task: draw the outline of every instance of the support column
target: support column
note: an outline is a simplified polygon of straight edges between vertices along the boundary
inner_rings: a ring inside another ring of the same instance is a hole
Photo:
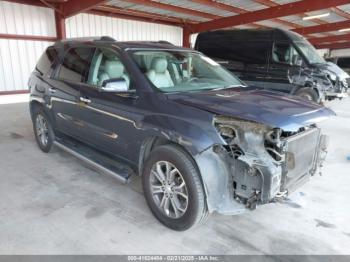
[[[189,28],[185,27],[183,27],[183,47],[188,47],[189,49],[190,45],[190,41],[191,31],[190,32]]]
[[[61,40],[66,38],[66,33],[65,20],[63,16],[63,15],[56,11],[55,10],[55,14],[56,32],[58,40]]]

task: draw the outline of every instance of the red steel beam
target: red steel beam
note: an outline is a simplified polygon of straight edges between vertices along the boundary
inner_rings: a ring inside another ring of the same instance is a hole
[[[242,14],[249,12],[248,10],[244,9],[234,6],[226,4],[212,0],[190,0],[193,2],[212,7],[223,10],[235,13]],[[279,19],[274,19],[275,22],[294,28],[296,28],[300,27],[299,25],[286,21]],[[253,24],[254,26],[261,27],[259,24]]]
[[[143,16],[135,15],[131,14],[127,12],[124,12],[124,14],[120,13],[116,13],[103,11],[92,9],[94,10],[91,10],[85,11],[85,13],[102,16],[112,17],[125,19],[138,21],[145,22],[152,22],[160,24],[183,27],[183,24],[176,23],[153,17],[151,18],[147,18]]]
[[[346,20],[346,21],[337,22],[333,23],[328,23],[328,24],[312,26],[299,28],[297,29],[293,29],[293,31],[294,31],[301,34],[308,34],[321,33],[326,32],[335,31],[346,28],[350,28],[350,20]]]
[[[212,14],[199,11],[185,8],[173,5],[157,2],[150,0],[125,0],[128,2],[140,5],[152,7],[164,10],[172,11],[173,12],[185,14],[193,16],[201,17],[209,19],[218,19],[222,17],[215,15]]]
[[[253,1],[262,5],[264,5],[270,7],[279,6],[279,4],[274,2],[270,0],[253,0]],[[320,19],[313,19],[312,21],[319,24],[323,24],[328,23]],[[300,17],[302,18],[305,16],[301,14],[296,14]]]
[[[308,12],[324,9],[341,5],[348,4],[350,0],[317,0],[319,1],[311,0],[305,0],[301,1],[285,4],[272,7],[247,13],[229,17],[222,18],[207,22],[200,23],[197,25],[193,25],[192,28],[193,32],[199,32],[229,27],[251,23],[264,20],[268,20],[276,18]]]
[[[61,4],[62,6],[62,10],[65,18],[67,18],[75,15],[93,8],[103,4],[107,2],[107,0],[83,0],[85,1],[77,0],[68,0],[70,1]]]
[[[110,13],[122,15],[129,15],[135,17],[143,18],[143,21],[149,22],[152,21],[163,21],[168,23],[172,23],[175,25],[181,25],[189,23],[198,23],[195,21],[191,20],[187,20],[176,17],[160,15],[158,14],[141,11],[134,10],[130,9],[124,9],[113,6],[103,5],[95,8],[92,10],[96,10],[106,12],[106,14]]]
[[[0,91],[0,96],[3,95],[10,95],[21,94],[25,94],[29,93],[29,91],[27,88],[26,90],[22,90],[6,91]]]
[[[184,27],[183,30],[183,47],[191,48],[189,47],[191,47],[190,44],[191,44],[190,41],[191,32],[188,28]]]
[[[270,7],[279,6],[279,4],[274,2],[270,0],[253,0],[253,1],[262,5],[264,5]],[[323,24],[328,23],[320,19],[313,19],[312,21],[318,24]],[[305,16],[302,14],[295,14],[299,17],[302,18]],[[292,28],[298,28],[303,27],[299,25],[296,26]]]
[[[47,41],[51,42],[52,41],[56,41],[57,39],[57,37],[43,36],[30,35],[26,35],[8,34],[0,34],[0,39],[6,39],[23,40],[40,41]]]
[[[336,14],[344,18],[349,19],[350,19],[350,14],[336,7],[330,9]]]
[[[350,42],[346,41],[348,42],[335,43],[323,44],[316,45],[314,46],[318,49],[332,49],[330,50],[339,49],[345,49],[350,48]]]
[[[323,37],[319,37],[309,38],[308,41],[313,44],[318,45],[316,44],[329,43],[343,41],[350,41],[350,34],[344,34],[342,35],[335,35]]]
[[[57,39],[61,40],[66,38],[66,33],[65,20],[62,14],[57,11],[55,11],[55,21],[56,31]]]

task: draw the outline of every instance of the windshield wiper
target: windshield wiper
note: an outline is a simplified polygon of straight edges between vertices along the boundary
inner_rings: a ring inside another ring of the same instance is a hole
[[[231,86],[223,87],[212,89],[210,90],[213,91],[217,91],[225,89],[233,88],[242,87],[248,87],[244,85],[233,85]]]

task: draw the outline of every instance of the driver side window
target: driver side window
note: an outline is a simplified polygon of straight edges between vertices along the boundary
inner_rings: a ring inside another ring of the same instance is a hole
[[[297,52],[295,49],[291,44],[285,43],[274,43],[272,53],[272,61],[276,63],[291,64],[289,65],[293,64],[293,57],[299,54]]]
[[[117,79],[122,79],[126,81],[128,88],[130,88],[130,79],[129,75],[126,70],[124,65],[121,61],[119,57],[114,51],[107,49],[96,49],[95,53],[92,60],[88,78],[88,84],[99,87],[102,87],[108,80]]]

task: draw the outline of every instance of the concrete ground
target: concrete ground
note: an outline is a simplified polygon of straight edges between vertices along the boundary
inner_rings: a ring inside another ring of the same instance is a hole
[[[331,143],[329,155],[322,176],[313,177],[309,183],[303,186],[285,203],[276,203],[261,207],[252,212],[237,216],[212,215],[206,224],[185,232],[174,232],[164,227],[152,216],[141,193],[139,179],[132,184],[125,186],[112,178],[95,172],[73,157],[57,149],[48,154],[42,153],[36,145],[28,112],[27,96],[23,95],[18,97],[22,103],[3,104],[7,97],[0,97],[0,254],[350,254],[350,203],[349,199],[350,175],[350,161],[346,159],[350,152],[350,99],[327,104],[336,111],[338,116],[324,123],[325,132],[331,135]],[[13,103],[17,99],[11,98]]]

